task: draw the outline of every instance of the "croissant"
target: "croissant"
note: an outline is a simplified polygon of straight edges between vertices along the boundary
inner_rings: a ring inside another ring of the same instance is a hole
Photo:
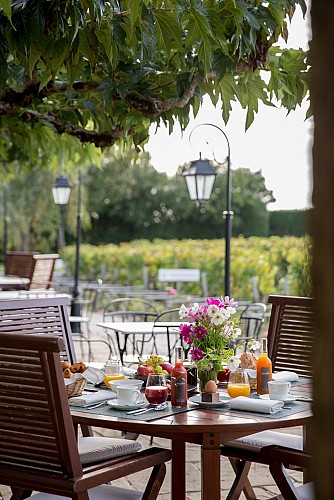
[[[256,359],[253,354],[244,352],[240,357],[240,368],[249,369],[256,369]]]
[[[70,367],[71,372],[74,373],[82,373],[86,370],[87,366],[82,362],[79,362],[72,364]]]

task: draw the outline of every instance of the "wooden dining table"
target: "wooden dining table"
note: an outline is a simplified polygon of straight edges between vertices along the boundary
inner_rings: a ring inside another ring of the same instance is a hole
[[[312,419],[312,413],[311,408],[290,415],[283,418],[278,414],[270,417],[248,412],[233,411],[226,409],[209,409],[191,404],[194,409],[183,413],[175,414],[149,421],[136,420],[125,418],[96,414],[94,408],[88,412],[83,412],[76,409],[71,410],[72,417],[75,425],[86,425],[169,439],[171,443],[172,453],[172,473],[171,496],[172,500],[184,500],[186,496],[186,443],[193,443],[201,446],[201,500],[217,500],[221,498],[221,464],[220,447],[225,443],[237,438],[265,430],[301,426],[305,428],[306,437],[308,427]]]

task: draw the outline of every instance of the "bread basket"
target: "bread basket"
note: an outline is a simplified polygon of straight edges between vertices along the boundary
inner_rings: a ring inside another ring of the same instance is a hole
[[[74,381],[66,385],[67,392],[68,398],[74,397],[77,396],[81,396],[85,387],[87,380],[83,377],[78,377],[74,379]]]

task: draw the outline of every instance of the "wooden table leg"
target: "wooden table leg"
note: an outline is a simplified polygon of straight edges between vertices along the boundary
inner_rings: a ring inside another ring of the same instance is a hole
[[[184,442],[176,441],[172,440],[172,458],[171,489],[172,494],[171,496],[172,500],[185,500],[186,490],[186,478],[185,474],[186,454],[186,446]]]
[[[201,453],[201,479],[202,483],[201,500],[219,500],[220,498],[221,483],[220,472],[220,434],[211,432],[203,435],[203,441]]]

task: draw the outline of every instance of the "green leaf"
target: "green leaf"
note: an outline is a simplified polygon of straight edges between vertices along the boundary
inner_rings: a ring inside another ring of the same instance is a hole
[[[230,74],[226,74],[223,80],[220,81],[218,85],[219,92],[222,103],[222,114],[225,125],[228,122],[230,114],[232,110],[231,102],[236,100],[238,96],[239,90],[237,86],[237,81],[235,77]]]
[[[0,4],[2,7],[5,14],[8,18],[11,23],[11,0],[0,0]]]
[[[128,7],[130,11],[130,15],[131,33],[131,37],[133,36],[136,26],[138,26],[143,4],[143,0],[128,0]]]
[[[161,12],[157,10],[153,12],[153,16],[155,20],[156,24],[156,28],[157,40],[160,48],[162,48],[168,52],[174,48],[181,48],[180,37],[181,39],[181,32],[180,27],[177,21],[176,14],[168,12]]]

